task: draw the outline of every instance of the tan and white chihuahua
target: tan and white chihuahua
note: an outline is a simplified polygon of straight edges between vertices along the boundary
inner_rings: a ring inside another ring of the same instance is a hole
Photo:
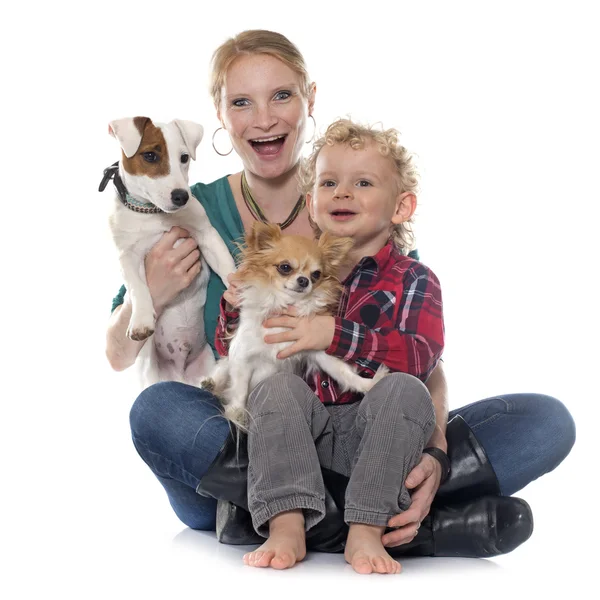
[[[237,272],[240,316],[239,323],[230,340],[228,356],[220,359],[211,375],[200,383],[202,387],[214,393],[224,404],[226,417],[243,429],[247,421],[245,405],[250,391],[263,380],[279,372],[286,371],[302,376],[321,369],[337,381],[343,389],[365,393],[389,371],[382,365],[373,379],[360,377],[353,366],[321,350],[305,350],[284,359],[278,359],[277,354],[294,342],[267,344],[263,339],[266,333],[281,333],[285,328],[264,329],[263,322],[269,317],[279,313],[291,305],[297,309],[300,317],[305,316],[330,314],[336,308],[342,287],[336,276],[354,242],[349,238],[337,238],[324,233],[318,242],[299,236],[282,236],[279,226],[257,222],[247,235],[241,255],[241,263]]]

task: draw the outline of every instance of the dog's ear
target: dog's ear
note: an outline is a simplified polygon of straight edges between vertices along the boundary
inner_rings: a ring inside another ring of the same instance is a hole
[[[147,117],[134,117],[115,120],[109,123],[109,134],[116,138],[120,145],[126,157],[131,158],[137,151],[140,145],[145,127],[151,120]]]
[[[281,239],[281,230],[278,225],[256,221],[250,231],[246,236],[246,243],[249,248],[255,251],[263,250],[272,247],[275,243]]]
[[[196,149],[200,142],[203,136],[204,130],[201,125],[191,121],[175,119],[173,122],[177,127],[182,135],[183,139],[191,158],[194,160],[196,159]]]
[[[327,270],[336,271],[346,261],[348,253],[354,245],[354,241],[348,237],[336,237],[324,231],[319,239],[318,245],[322,252],[324,260],[327,266]]]

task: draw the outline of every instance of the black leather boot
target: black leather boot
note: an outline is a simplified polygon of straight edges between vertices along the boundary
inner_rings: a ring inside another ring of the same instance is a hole
[[[422,523],[416,538],[409,543],[389,550],[392,555],[413,555],[479,557],[491,557],[510,552],[529,538],[533,529],[533,519],[530,507],[523,499],[501,496],[498,480],[483,448],[468,425],[461,416],[456,416],[448,424],[446,436],[451,467],[450,476],[438,490],[429,513]]]
[[[429,514],[422,522],[418,534],[410,543],[387,550],[394,556],[442,556],[489,557],[510,552],[530,537],[533,526],[531,510],[524,500],[499,496],[498,482],[484,450],[462,417],[458,416],[449,422],[446,434],[448,442],[448,454],[451,464],[451,476],[439,489]],[[264,543],[264,539],[254,532],[247,508],[247,441],[245,436],[240,436],[239,448],[230,436],[222,450],[202,479],[197,489],[200,494],[218,499],[217,522],[217,539],[223,543],[247,545]],[[322,469],[326,492],[326,517],[307,533],[307,548],[314,551],[343,552],[348,527],[343,520],[344,500],[348,478],[338,473]]]
[[[448,478],[439,488],[436,494],[436,500],[456,501],[476,498],[487,495],[500,495],[500,487],[494,470],[488,459],[484,449],[478,441],[471,429],[461,416],[457,414],[448,424],[446,432],[446,438],[448,446],[448,455],[451,466],[450,474]]]

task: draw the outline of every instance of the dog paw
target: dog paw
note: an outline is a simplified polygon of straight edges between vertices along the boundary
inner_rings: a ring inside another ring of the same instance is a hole
[[[375,374],[373,378],[361,378],[360,386],[358,386],[358,391],[364,394],[371,390],[379,381],[390,373],[389,369],[385,365],[381,364]]]
[[[142,341],[150,337],[154,332],[154,328],[146,326],[141,326],[143,327],[128,328],[127,333],[127,337],[134,341]]]
[[[214,393],[216,389],[216,384],[214,380],[210,377],[203,377],[199,382],[198,387],[199,387],[210,392]]]
[[[375,374],[372,380],[374,385],[384,377],[388,375],[390,372],[389,368],[383,364],[381,364]]]
[[[131,340],[138,341],[142,341],[150,337],[154,332],[155,328],[156,318],[152,311],[140,310],[134,310],[130,320],[126,334]]]
[[[232,423],[242,430],[247,432],[248,416],[248,412],[244,407],[227,405],[224,408],[224,416]]]

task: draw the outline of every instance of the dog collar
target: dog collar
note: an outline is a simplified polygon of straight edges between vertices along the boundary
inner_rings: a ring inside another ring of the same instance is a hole
[[[153,204],[141,202],[132,197],[127,191],[125,186],[118,172],[118,161],[104,170],[104,174],[99,187],[100,192],[104,191],[109,181],[112,179],[120,199],[125,207],[135,212],[147,214],[155,214],[164,212]]]

